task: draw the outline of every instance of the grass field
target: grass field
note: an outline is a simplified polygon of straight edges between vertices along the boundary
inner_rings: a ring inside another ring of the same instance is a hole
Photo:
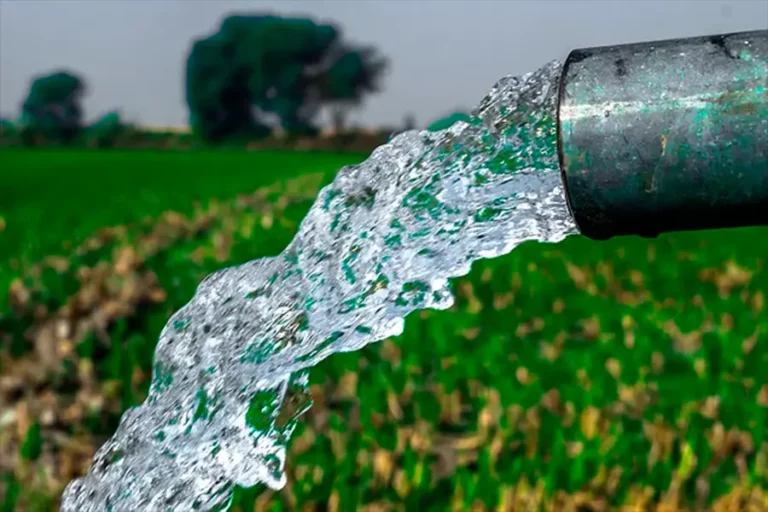
[[[557,245],[526,244],[506,257],[476,265],[470,275],[453,283],[458,302],[450,312],[425,312],[408,318],[405,334],[355,353],[334,356],[312,371],[314,407],[305,416],[290,448],[289,485],[281,492],[239,488],[233,510],[611,510],[624,505],[626,510],[768,510],[768,322],[765,309],[767,228],[728,231],[666,235],[654,240],[627,238],[598,243],[574,236]],[[11,305],[0,320],[0,508],[51,511],[66,481],[84,472],[95,448],[112,432],[123,409],[142,400],[150,377],[152,349],[167,316],[190,298],[199,280],[214,269],[281,251],[332,169],[360,157],[299,154],[94,153],[61,155],[13,152],[11,172],[0,175],[2,190],[20,190],[2,212],[7,224],[0,236],[1,262],[20,257],[38,263],[6,274],[17,281],[6,288]],[[90,237],[102,227],[116,224],[125,226]],[[274,182],[253,195],[234,197]],[[43,181],[56,185],[37,191]]]
[[[131,150],[38,149],[33,150],[7,148],[0,150],[2,165],[0,214],[5,226],[0,243],[0,261],[23,257],[34,260],[63,250],[62,243],[82,239],[101,228],[156,216],[167,210],[190,213],[195,202],[204,203],[213,198],[229,198],[241,193],[249,193],[263,186],[308,172],[333,172],[345,164],[362,160],[365,155],[324,153],[252,152],[232,150],[187,151]]]

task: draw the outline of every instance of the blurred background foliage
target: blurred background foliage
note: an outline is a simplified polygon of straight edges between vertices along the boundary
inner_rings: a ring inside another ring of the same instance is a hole
[[[193,127],[204,138],[210,140],[236,136],[262,136],[270,133],[270,127],[264,118],[266,114],[275,114],[284,132],[300,135],[317,133],[312,121],[322,106],[332,105],[341,112],[350,105],[358,104],[366,95],[377,91],[386,62],[373,47],[355,46],[343,40],[340,30],[336,26],[316,24],[312,20],[261,15],[257,16],[233,15],[224,19],[218,32],[195,42],[187,60],[186,95]]]
[[[23,138],[28,140],[41,137],[68,142],[72,141],[78,134],[82,128],[83,116],[81,103],[85,85],[81,78],[69,72],[63,71],[59,71],[33,79],[28,96],[22,105],[21,128]]]

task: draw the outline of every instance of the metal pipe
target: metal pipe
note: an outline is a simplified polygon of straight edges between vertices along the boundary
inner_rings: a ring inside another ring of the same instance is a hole
[[[558,149],[563,180],[570,209],[580,231],[590,238],[605,239],[620,235],[656,236],[663,232],[745,226],[768,225],[768,30],[741,33],[574,50],[565,61],[560,84],[558,114]]]

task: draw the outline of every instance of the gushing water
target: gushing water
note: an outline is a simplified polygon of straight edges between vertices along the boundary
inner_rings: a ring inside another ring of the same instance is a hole
[[[295,237],[281,255],[219,271],[203,280],[192,300],[172,317],[160,335],[149,396],[143,404],[126,412],[115,435],[96,453],[90,473],[66,487],[61,508],[66,511],[209,510],[228,505],[235,485],[252,486],[262,481],[273,488],[283,487],[286,446],[299,417],[308,407],[307,370],[333,353],[351,351],[402,332],[405,316],[418,308],[447,309],[454,303],[447,279],[467,274],[474,259],[499,257],[526,240],[555,242],[576,231],[561,188],[556,151],[556,96],[561,64],[555,61],[534,73],[500,80],[476,110],[471,123],[461,123],[441,132],[408,132],[376,150],[366,162],[342,169],[332,184],[322,190]]]

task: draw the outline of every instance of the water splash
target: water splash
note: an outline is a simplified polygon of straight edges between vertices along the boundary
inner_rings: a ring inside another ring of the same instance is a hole
[[[116,510],[213,510],[228,506],[235,485],[250,486],[263,482],[273,488],[283,487],[286,446],[300,415],[309,407],[307,370],[333,353],[351,351],[402,332],[405,316],[418,308],[447,309],[454,303],[447,279],[467,274],[474,260],[504,255],[526,240],[556,242],[577,231],[567,209],[559,175],[556,148],[556,97],[561,65],[555,61],[536,72],[500,80],[476,110],[472,120],[439,132],[407,132],[374,151],[364,163],[343,168],[332,184],[322,190],[295,237],[282,254],[217,272],[203,280],[191,302],[173,315],[159,337],[150,394],[144,404],[125,413],[115,435],[97,452],[90,473],[68,485],[63,498],[63,511]]]

